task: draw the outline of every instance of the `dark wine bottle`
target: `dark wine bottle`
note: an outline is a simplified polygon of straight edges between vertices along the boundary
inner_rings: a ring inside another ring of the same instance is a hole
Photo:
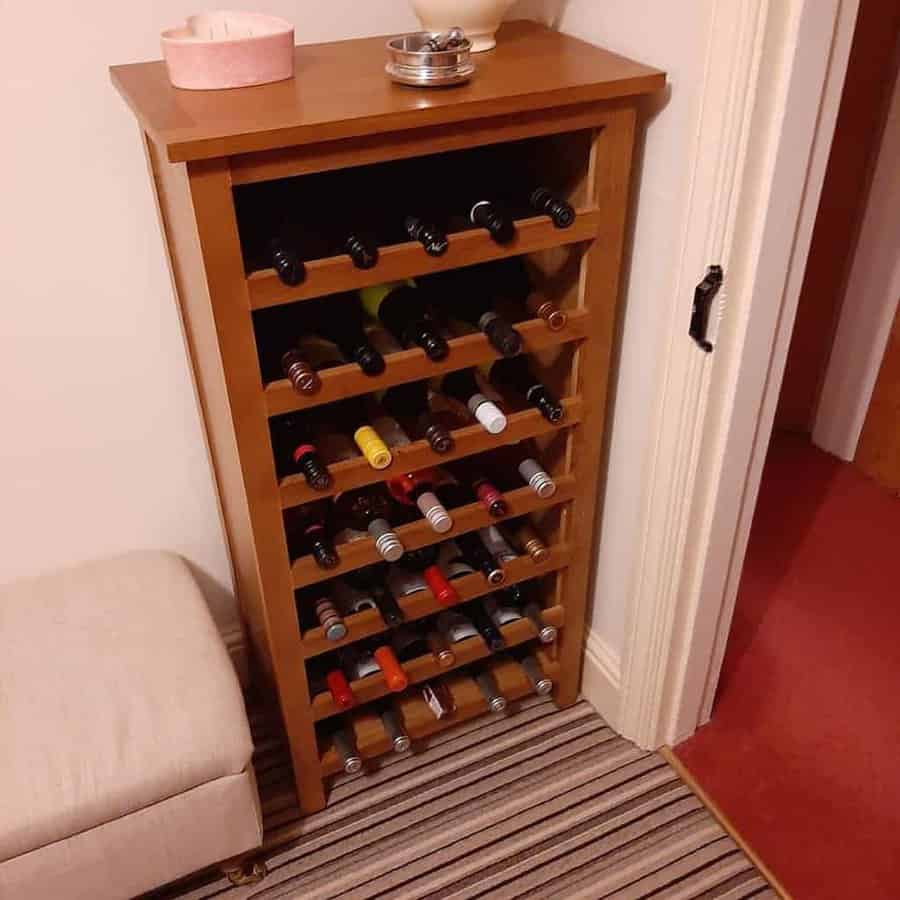
[[[452,528],[453,520],[442,503],[434,492],[435,476],[434,470],[423,470],[419,472],[404,474],[388,481],[387,486],[394,499],[405,506],[416,506],[436,533],[444,533]]]
[[[481,599],[484,608],[497,628],[510,624],[523,618],[521,610],[506,599],[507,595],[500,592]]]
[[[435,221],[418,214],[407,215],[404,221],[403,226],[406,234],[411,240],[420,242],[428,255],[435,257],[443,256],[449,247],[449,242],[446,232]]]
[[[497,652],[505,648],[506,642],[501,632],[481,602],[474,602],[467,607],[467,611],[473,623],[487,646],[492,653]]]
[[[407,551],[402,560],[403,567],[422,574],[430,590],[435,598],[441,605],[450,606],[457,604],[460,599],[458,593],[446,577],[438,564],[439,549],[435,544],[411,551]]]
[[[455,655],[443,635],[435,628],[428,631],[427,638],[431,651],[440,666],[447,668],[453,666],[456,661]]]
[[[292,559],[310,554],[321,569],[333,569],[341,562],[327,527],[329,508],[328,501],[321,500],[285,510],[284,519],[289,551]]]
[[[328,585],[313,585],[295,593],[295,602],[298,614],[298,620],[302,623],[309,620],[311,612],[318,625],[323,629],[326,639],[333,641],[339,641],[346,637],[348,630],[338,607],[328,592]]]
[[[362,760],[356,747],[352,729],[348,727],[336,726],[331,730],[330,735],[333,748],[341,761],[344,772],[351,775],[359,773],[362,769]]]
[[[475,680],[491,712],[498,713],[504,711],[507,706],[507,701],[503,696],[491,671],[487,669],[481,669],[475,673]]]
[[[341,651],[341,666],[353,680],[362,679],[379,672],[383,675],[386,686],[393,692],[402,692],[408,685],[408,679],[390,644],[381,635],[367,641],[359,642]]]
[[[518,554],[509,543],[506,539],[505,535],[494,525],[479,529],[478,534],[485,547],[502,566],[514,560],[518,559]]]
[[[469,267],[431,276],[427,282],[438,308],[445,316],[466,322],[484,333],[493,347],[505,357],[515,356],[522,351],[522,340],[517,331],[494,309],[490,284],[485,282],[481,275],[480,267]]]
[[[526,648],[518,648],[512,652],[513,657],[517,660],[524,671],[535,692],[540,695],[547,695],[553,691],[553,680],[546,675],[537,658]]]
[[[559,194],[546,187],[538,187],[529,194],[529,204],[535,212],[548,216],[556,228],[563,229],[571,227],[574,223],[576,214],[572,205]]]
[[[513,541],[518,546],[522,553],[527,554],[535,564],[541,564],[549,558],[550,552],[544,540],[532,524],[526,517],[508,524],[506,528],[510,533]]]
[[[538,460],[536,451],[531,442],[524,441],[517,444],[499,448],[491,452],[488,458],[490,470],[503,485],[512,484],[512,474],[517,472],[520,477],[542,499],[550,498],[556,493],[557,485]]]
[[[314,431],[308,420],[301,416],[292,414],[270,420],[272,439],[276,460],[276,467],[280,475],[301,474],[309,486],[318,491],[328,490],[332,484],[332,479],[325,462],[317,447]]]
[[[405,620],[405,616],[387,579],[388,568],[383,564],[375,564],[351,572],[346,575],[345,579],[353,590],[366,597],[370,598],[373,606],[378,609],[386,625],[391,628],[401,625]]]
[[[497,405],[482,393],[473,369],[467,369],[450,373],[441,380],[440,391],[462,404],[489,434],[500,434],[507,426],[507,418]]]
[[[550,644],[554,642],[558,635],[556,627],[543,622],[542,609],[536,597],[536,582],[526,582],[508,586],[497,593],[499,601],[519,608],[524,616],[530,620],[537,630],[539,638],[542,643]]]
[[[425,634],[415,630],[408,626],[404,626],[395,630],[391,636],[391,643],[395,654],[398,660],[403,663],[432,655],[430,645]]]
[[[301,304],[299,308],[302,323],[310,330],[334,343],[346,359],[356,362],[365,374],[375,376],[385,371],[384,357],[374,348],[365,334],[362,310],[353,294],[345,293]]]
[[[457,610],[441,612],[436,619],[436,627],[446,642],[451,646],[470,639],[478,637],[479,633],[473,622],[465,615]]]
[[[492,384],[502,392],[507,391],[521,396],[531,405],[537,408],[548,421],[555,424],[563,419],[564,408],[546,386],[542,384],[532,371],[527,358],[523,355],[512,358],[498,360],[491,366],[489,377]]]
[[[475,499],[485,507],[493,517],[503,517],[510,511],[502,493],[475,460],[470,457],[458,460],[444,466],[454,480],[439,484],[438,493],[445,505],[452,509],[470,503]]]
[[[412,280],[404,282],[393,282],[361,289],[359,293],[363,308],[374,318],[380,321],[404,347],[420,346],[432,361],[444,360],[449,354],[449,346],[440,333],[437,323],[428,312],[425,292],[419,290]]]
[[[533,316],[544,320],[551,331],[563,330],[567,322],[567,314],[541,292],[536,290],[523,260],[519,257],[512,257],[482,266],[485,282],[490,285],[490,290],[493,295],[507,299],[524,308]]]
[[[502,567],[484,545],[477,534],[471,532],[456,536],[455,540],[466,560],[476,569],[482,572],[490,585],[501,585],[505,580],[505,573]]]
[[[305,278],[306,270],[297,247],[296,236],[291,234],[290,229],[285,229],[280,233],[269,240],[267,247],[268,262],[275,271],[280,281],[286,285],[292,287],[301,284]]]
[[[366,533],[375,540],[375,546],[382,558],[390,562],[400,560],[405,550],[390,522],[392,504],[382,485],[370,485],[341,493],[334,498],[334,514],[335,528],[337,532],[348,530]],[[344,535],[348,539],[352,539],[352,535]]]
[[[450,431],[431,413],[428,397],[428,387],[426,382],[412,382],[391,388],[382,395],[381,402],[388,413],[400,422],[406,431],[414,438],[426,440],[434,451],[441,454],[451,451],[455,445]]]
[[[317,661],[315,666],[310,668],[310,692],[313,697],[328,692],[337,708],[344,710],[349,709],[356,705],[356,699],[346,674],[339,664],[337,659],[329,659],[323,662]]]
[[[405,729],[400,712],[391,702],[387,701],[379,704],[376,707],[384,729],[390,741],[394,752],[401,753],[408,751],[411,746],[411,740]]]

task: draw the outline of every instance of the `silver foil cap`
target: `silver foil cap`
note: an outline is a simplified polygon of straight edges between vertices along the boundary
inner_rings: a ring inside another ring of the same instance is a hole
[[[382,558],[389,562],[397,562],[403,555],[405,550],[400,540],[387,521],[383,519],[375,519],[369,525],[368,529],[369,533],[375,540],[375,546]]]
[[[519,473],[539,497],[546,499],[553,496],[556,492],[556,485],[551,476],[533,459],[529,458],[522,461],[519,466]]]

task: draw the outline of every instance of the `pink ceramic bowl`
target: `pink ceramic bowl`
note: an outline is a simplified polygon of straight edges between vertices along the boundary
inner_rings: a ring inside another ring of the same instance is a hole
[[[293,76],[294,29],[290,23],[280,18],[251,12],[215,11],[189,17],[183,26],[165,31],[161,35],[162,48],[171,82],[175,87],[196,90],[224,89],[262,84],[287,79]]]

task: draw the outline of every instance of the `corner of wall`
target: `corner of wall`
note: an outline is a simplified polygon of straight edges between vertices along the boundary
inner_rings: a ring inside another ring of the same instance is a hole
[[[585,651],[582,678],[582,694],[614,730],[619,731],[621,699],[621,661],[619,655],[612,647],[597,631],[591,630],[588,634]]]

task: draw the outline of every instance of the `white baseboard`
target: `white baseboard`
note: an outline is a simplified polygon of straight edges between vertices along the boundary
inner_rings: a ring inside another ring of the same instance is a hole
[[[582,694],[613,729],[619,730],[621,698],[621,663],[619,655],[596,632],[589,632],[587,637],[582,679]]]
[[[246,644],[243,629],[238,622],[220,631],[221,635],[233,664],[242,688],[246,690],[249,686],[250,679],[249,672],[249,663]]]

